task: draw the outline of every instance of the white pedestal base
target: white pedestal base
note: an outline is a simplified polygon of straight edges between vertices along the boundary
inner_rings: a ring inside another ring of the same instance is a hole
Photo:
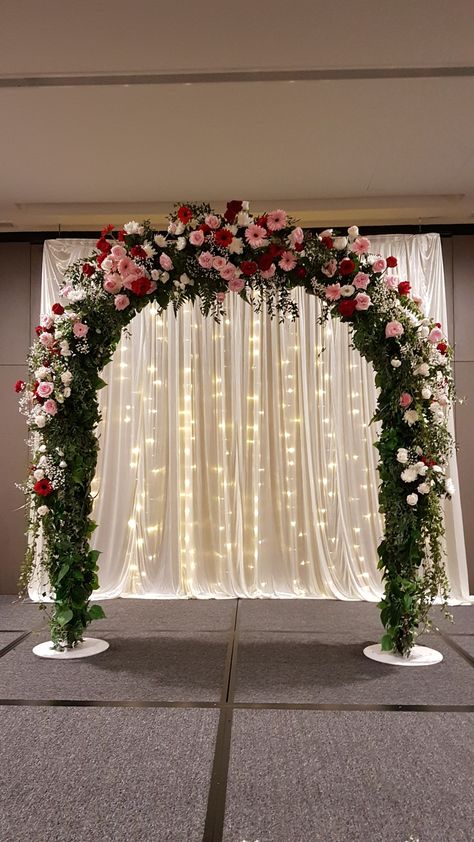
[[[83,641],[79,643],[72,649],[66,649],[62,651],[57,651],[52,648],[52,642],[48,641],[37,645],[32,650],[34,654],[40,657],[61,660],[75,659],[87,657],[98,654],[109,648],[109,643],[103,640],[85,637]]]
[[[432,665],[443,661],[443,655],[436,650],[420,645],[415,645],[410,652],[408,657],[392,652],[382,651],[380,644],[373,644],[364,648],[363,653],[366,657],[379,662],[391,665],[408,667]]]

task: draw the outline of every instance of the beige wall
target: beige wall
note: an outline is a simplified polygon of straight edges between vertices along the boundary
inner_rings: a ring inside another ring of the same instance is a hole
[[[23,417],[19,414],[17,398],[13,390],[14,381],[26,376],[26,358],[39,312],[42,246],[28,243],[0,243],[0,383],[2,406],[0,465],[0,515],[2,546],[0,570],[0,593],[15,593],[25,544],[25,517],[22,494],[14,485],[24,479],[28,461],[25,443],[26,431]],[[457,441],[460,449],[459,468],[467,553],[470,566],[471,593],[474,591],[474,519],[471,513],[474,503],[474,449],[471,443],[471,431],[474,426],[474,290],[473,276],[474,256],[474,236],[461,235],[442,239],[446,275],[450,340],[455,343],[456,357],[455,367],[458,396],[467,400],[456,409],[456,425]]]

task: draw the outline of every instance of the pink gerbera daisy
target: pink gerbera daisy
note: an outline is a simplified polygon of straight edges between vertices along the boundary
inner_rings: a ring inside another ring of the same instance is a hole
[[[293,253],[289,251],[285,251],[281,256],[279,263],[280,268],[286,271],[291,271],[296,265],[296,259]]]
[[[280,230],[286,226],[287,220],[287,215],[285,211],[279,209],[269,213],[267,217],[267,226],[270,231],[276,231]]]
[[[339,283],[335,283],[327,286],[325,290],[325,294],[326,298],[330,301],[334,301],[338,300],[341,296],[341,288]]]
[[[265,230],[262,226],[254,224],[250,224],[245,231],[245,237],[247,241],[252,248],[259,248],[265,246],[267,242],[265,238],[266,234]]]

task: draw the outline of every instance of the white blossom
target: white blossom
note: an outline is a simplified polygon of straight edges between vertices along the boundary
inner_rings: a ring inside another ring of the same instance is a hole
[[[359,235],[359,229],[358,227],[354,225],[355,226],[351,226],[348,228],[348,232],[349,240],[351,241],[355,240]]]
[[[391,364],[393,368],[397,368],[401,366],[401,360],[400,360],[397,358],[392,358],[391,360]]]
[[[415,493],[411,493],[413,494],[409,494],[406,498],[407,502],[410,506],[414,506],[417,504],[418,500],[418,495]]]
[[[405,422],[410,426],[414,425],[419,419],[418,413],[414,410],[406,410],[403,416]]]
[[[72,372],[68,370],[61,374],[61,380],[63,384],[68,385],[70,384],[73,378]]]
[[[419,485],[418,484],[417,491],[421,494],[428,494],[430,491],[430,484],[426,482],[424,482]]]
[[[351,284],[347,284],[340,287],[340,295],[344,297],[349,297],[353,295],[355,291],[355,287]]]
[[[42,505],[38,507],[37,512],[40,517],[45,516],[49,511],[49,510],[48,506],[44,505]]]
[[[187,241],[185,237],[180,236],[177,238],[176,245],[176,249],[178,250],[182,250],[186,247],[187,243]]]
[[[46,424],[46,416],[42,414],[40,414],[35,417],[35,422],[37,427],[40,428],[44,428]]]
[[[445,481],[445,490],[448,495],[453,496],[455,492],[455,487],[453,482],[451,478],[446,478]]]
[[[403,481],[407,483],[409,482],[413,482],[417,479],[418,475],[416,469],[412,466],[410,466],[401,473],[401,477]]]
[[[430,372],[430,369],[428,364],[426,363],[422,363],[415,369],[414,373],[417,375],[424,376],[428,376]]]
[[[235,254],[241,254],[243,251],[243,240],[238,237],[234,237],[228,248],[228,252]]]
[[[122,226],[127,234],[139,234],[139,235],[143,234],[143,225],[133,220]]]
[[[406,464],[408,461],[408,453],[407,449],[403,448],[399,448],[397,452],[397,461],[402,464]]]
[[[334,238],[333,245],[336,250],[344,250],[346,247],[348,243],[348,238],[343,236],[337,236],[339,237]]]
[[[44,472],[42,469],[38,468],[33,473],[34,478],[38,481],[44,478]]]

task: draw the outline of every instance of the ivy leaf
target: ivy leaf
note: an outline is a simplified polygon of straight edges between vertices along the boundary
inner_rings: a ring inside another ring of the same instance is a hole
[[[96,620],[105,618],[105,613],[102,607],[97,604],[93,604],[88,611],[88,618],[91,620]]]
[[[64,563],[61,567],[59,571],[58,575],[56,578],[55,584],[57,584],[61,581],[68,571],[69,569],[69,565],[68,563]]]
[[[100,555],[101,554],[99,550],[91,550],[89,554],[90,561],[95,564],[98,560]]]
[[[99,390],[107,386],[108,385],[107,382],[100,377],[97,377],[96,384],[96,390]]]
[[[73,611],[69,608],[64,608],[57,613],[54,619],[57,621],[60,626],[65,626],[73,617]]]
[[[381,647],[382,651],[388,651],[392,650],[393,646],[392,638],[390,634],[385,634],[382,636],[381,643]]]

